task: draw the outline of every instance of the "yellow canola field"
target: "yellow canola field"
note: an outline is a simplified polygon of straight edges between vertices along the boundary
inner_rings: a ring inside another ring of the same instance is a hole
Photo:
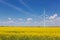
[[[33,35],[40,36],[60,36],[60,27],[0,27],[0,36],[1,34],[6,35],[30,35],[35,36]]]

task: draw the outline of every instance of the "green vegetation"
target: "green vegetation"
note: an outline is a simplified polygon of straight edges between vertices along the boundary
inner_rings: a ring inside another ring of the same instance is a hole
[[[46,36],[31,36],[33,35],[29,36],[25,35],[24,36],[12,35],[0,35],[0,40],[60,40],[60,37],[56,36],[58,37],[54,37]]]

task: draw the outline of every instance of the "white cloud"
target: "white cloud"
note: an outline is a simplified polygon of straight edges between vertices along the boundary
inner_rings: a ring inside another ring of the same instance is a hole
[[[12,25],[13,23],[13,21],[2,21],[4,22],[0,22],[0,25]]]
[[[32,22],[32,18],[27,18],[27,21],[24,22],[27,24],[31,24]]]
[[[31,24],[33,22],[28,21],[24,22],[27,24]]]
[[[19,21],[20,19],[20,21],[24,19],[20,18],[18,18]]]
[[[54,15],[49,17],[49,19],[55,19],[58,15],[59,14],[54,14]]]
[[[27,21],[32,21],[34,19],[30,18],[27,18]]]
[[[15,22],[16,25],[23,25],[25,23],[23,22]]]
[[[8,20],[12,20],[12,18],[8,18]]]
[[[60,17],[56,18],[60,20]]]
[[[6,22],[10,23],[14,23],[14,21],[12,20]]]
[[[7,22],[10,23],[14,23],[15,18],[11,18],[9,17]]]
[[[0,24],[3,25],[9,25],[14,24],[14,20],[13,19],[9,17],[10,18],[6,18],[9,20],[1,21],[0,20]]]
[[[59,18],[57,14],[54,15],[55,17],[45,21],[46,23],[46,25],[51,26],[59,26],[60,24],[60,16]],[[52,19],[53,19],[53,20],[52,21]]]
[[[6,19],[9,19],[5,21],[1,21],[0,24],[0,25],[4,24],[2,25],[13,25],[11,24],[18,25],[37,25],[41,26],[42,25],[43,26],[44,25],[44,21],[42,20],[37,21],[38,19],[37,20],[33,20],[33,18],[28,18],[25,20],[24,18],[24,21],[22,18],[18,18],[17,20],[14,18],[10,18],[10,17]],[[55,14],[56,18],[54,20],[48,19],[45,20],[46,25],[49,26],[53,26],[51,25],[55,26],[53,25],[57,26],[55,25],[60,25],[60,17],[57,17],[57,16],[59,16]],[[19,20],[23,20],[23,21],[19,21]],[[14,20],[13,21],[13,19],[14,19]]]
[[[34,21],[35,24],[39,22],[35,21]]]
[[[46,20],[45,24],[46,22],[46,26],[56,26],[60,25],[60,23],[59,25],[60,21],[55,19],[56,20]]]

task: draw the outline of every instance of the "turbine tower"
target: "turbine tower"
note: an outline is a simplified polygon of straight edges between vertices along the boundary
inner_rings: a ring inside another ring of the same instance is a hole
[[[43,11],[44,17],[44,28],[46,26],[45,23],[45,7],[44,9],[44,13]]]

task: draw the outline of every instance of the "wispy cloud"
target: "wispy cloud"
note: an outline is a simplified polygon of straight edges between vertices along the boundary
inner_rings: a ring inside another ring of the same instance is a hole
[[[41,18],[42,15],[38,16],[34,15],[37,14],[31,7],[26,4],[23,0],[19,0],[19,2],[25,6],[25,7],[29,9],[29,11],[33,12],[32,13],[32,17],[33,16],[37,18]],[[33,14],[34,13],[36,14]]]
[[[22,4],[31,11],[33,12],[33,9],[26,4],[23,0],[19,0],[20,3]]]
[[[25,11],[22,9],[11,4],[4,1],[0,1],[0,3],[2,3],[8,5],[8,6],[13,8],[19,11],[20,12],[33,17],[37,17],[38,19],[38,16],[37,16]]]

